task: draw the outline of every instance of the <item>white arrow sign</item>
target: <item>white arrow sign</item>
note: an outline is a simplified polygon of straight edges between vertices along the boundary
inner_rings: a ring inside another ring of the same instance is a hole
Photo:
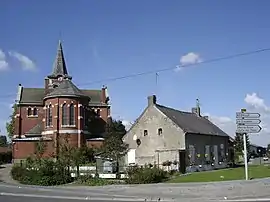
[[[238,119],[253,118],[254,119],[255,118],[259,118],[260,116],[260,114],[258,113],[248,113],[236,112],[236,118]]]
[[[236,132],[239,133],[258,133],[260,132],[262,128],[258,125],[250,126],[252,125],[248,126],[250,125],[237,125],[237,127]]]
[[[237,119],[236,122],[236,124],[251,125],[257,125],[261,123],[261,120],[259,119]]]

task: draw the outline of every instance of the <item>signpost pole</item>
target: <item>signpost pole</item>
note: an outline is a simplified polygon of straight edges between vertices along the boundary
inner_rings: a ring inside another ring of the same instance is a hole
[[[245,143],[247,143],[246,139],[247,141],[246,135],[248,134],[244,133],[243,135],[244,149],[244,155],[245,169],[245,176],[246,180],[249,180],[248,173],[248,165],[247,150],[247,144]]]
[[[245,173],[245,175],[246,180],[249,180],[248,173],[248,166],[247,139],[247,133],[251,134],[255,133],[259,133],[261,130],[262,129],[259,124],[261,123],[260,116],[260,114],[258,113],[251,113],[246,111],[248,110],[244,109],[241,109],[241,112],[237,112],[236,115],[236,122],[237,126],[236,133],[240,133],[243,134],[244,152]]]

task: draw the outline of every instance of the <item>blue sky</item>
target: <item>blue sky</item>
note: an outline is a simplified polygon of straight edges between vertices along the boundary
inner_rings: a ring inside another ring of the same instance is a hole
[[[108,82],[89,84],[92,82],[142,72],[175,67],[181,63],[192,63],[264,48],[270,47],[269,38],[270,34],[269,13],[270,1],[189,1],[173,0],[169,1],[153,0],[144,1],[104,0],[76,0],[63,2],[50,0],[37,2],[33,0],[1,0],[0,5],[0,23],[2,28],[0,34],[0,51],[0,83],[2,87],[0,100],[1,110],[0,118],[2,131],[4,133],[4,123],[8,118],[10,111],[9,105],[15,99],[17,87],[19,83],[26,87],[43,86],[45,76],[51,72],[58,41],[61,37],[69,73],[73,76],[74,81],[80,88],[100,88],[103,84],[108,86],[112,102],[112,112],[114,117],[130,121],[135,120],[147,104],[146,97],[151,94],[156,93],[159,103],[183,110],[189,110],[195,103],[196,98],[200,99],[202,106],[202,112],[210,115],[212,120],[229,133],[233,131],[235,112],[244,106],[262,113],[264,130],[251,138],[256,144],[263,144],[270,143],[270,135],[267,127],[270,102],[270,96],[268,88],[269,77],[270,51],[254,55],[184,68],[180,71],[173,70],[159,73],[157,86],[154,74]]]

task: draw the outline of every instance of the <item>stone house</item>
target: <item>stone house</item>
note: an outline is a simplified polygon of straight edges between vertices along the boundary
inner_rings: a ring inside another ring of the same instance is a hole
[[[127,164],[131,165],[133,164],[142,165],[149,164],[164,165],[164,162],[172,162],[178,170],[184,173],[188,168],[188,171],[203,170],[226,167],[228,159],[229,136],[205,117],[201,116],[200,111],[200,107],[193,108],[191,112],[180,111],[172,108],[160,105],[156,103],[156,96],[154,95],[148,97],[148,105],[127,133],[123,138],[123,141],[129,145],[129,151],[126,157]]]
[[[44,88],[26,88],[19,84],[17,98],[16,102],[17,110],[15,118],[15,132],[12,139],[13,147],[13,155],[14,161],[22,160],[34,154],[37,143],[41,141],[46,143],[46,149],[44,153],[44,157],[49,157],[54,155],[57,150],[59,141],[63,139],[67,140],[71,146],[78,147],[85,145],[92,147],[100,146],[103,140],[102,136],[105,131],[105,127],[107,120],[110,116],[110,108],[108,92],[106,86],[100,90],[80,89],[72,82],[72,78],[68,73],[64,56],[61,42],[59,42],[56,58],[53,67],[52,73],[45,78],[45,83]]]

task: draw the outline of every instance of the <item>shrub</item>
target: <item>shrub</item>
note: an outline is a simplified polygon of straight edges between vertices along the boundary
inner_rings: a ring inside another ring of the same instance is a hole
[[[12,159],[12,152],[10,151],[6,152],[4,152],[0,153],[0,165],[3,164],[7,163],[11,163]]]
[[[155,183],[159,183],[167,179],[168,177],[168,173],[165,171],[157,167],[141,167],[135,166],[130,168],[129,167],[127,174],[128,174],[128,178],[126,180],[127,183],[132,184],[142,184]]]
[[[54,162],[50,160],[43,159],[38,163],[40,164],[35,164],[35,167],[31,167],[34,166],[30,163],[30,159],[29,162],[30,164],[26,166],[20,166],[16,165],[12,168],[11,172],[12,178],[16,180],[23,184],[39,185],[46,186],[50,186],[64,184],[72,182],[72,179],[69,172],[68,173],[67,169],[57,162]]]

